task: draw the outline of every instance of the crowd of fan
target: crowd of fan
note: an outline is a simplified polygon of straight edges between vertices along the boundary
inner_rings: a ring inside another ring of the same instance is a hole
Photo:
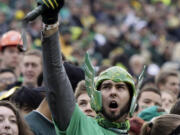
[[[129,119],[131,127],[129,133],[131,135],[146,135],[148,128],[152,128],[152,120],[154,125],[152,131],[154,135],[159,134],[166,135],[178,135],[180,122],[180,111],[179,107],[180,101],[180,77],[179,73],[180,69],[180,17],[179,13],[180,7],[180,0],[113,0],[113,2],[108,0],[67,0],[59,15],[59,20],[60,24],[59,28],[60,36],[59,38],[63,55],[64,66],[74,91],[77,103],[83,112],[90,117],[95,117],[96,113],[91,109],[84,81],[84,72],[82,68],[86,51],[90,52],[89,53],[97,75],[102,71],[114,65],[120,66],[128,70],[133,77],[135,82],[138,83],[138,77],[143,69],[144,65],[148,65],[145,73],[145,77],[140,89],[141,90],[137,100],[138,106],[133,117]],[[55,135],[55,129],[53,124],[50,110],[46,98],[46,87],[44,87],[42,68],[41,37],[42,22],[40,17],[27,25],[24,29],[26,29],[27,44],[28,48],[26,53],[19,49],[23,46],[21,35],[23,25],[22,20],[26,14],[36,6],[36,1],[32,0],[20,0],[16,1],[12,0],[0,0],[0,80],[0,100],[7,100],[11,102],[3,101],[0,102],[0,113],[3,112],[2,107],[8,108],[16,114],[19,132],[19,135],[28,135],[32,134],[43,135],[48,134]],[[19,115],[16,108],[18,108],[25,118],[28,125],[24,124],[24,120]],[[156,129],[162,127],[164,134]]]
[[[87,49],[90,51],[95,64],[98,68],[101,65],[108,65],[122,64],[129,68],[133,67],[135,61],[141,61],[141,63],[150,65],[153,64],[150,70],[150,74],[156,74],[152,70],[157,70],[168,61],[179,62],[178,46],[179,38],[179,28],[180,24],[179,19],[179,1],[177,0],[171,2],[167,2],[171,0],[162,0],[164,3],[159,0],[155,2],[146,0],[145,1],[127,0],[114,0],[113,2],[106,0],[100,0],[96,1],[92,0],[71,0],[66,2],[66,4],[59,14],[62,29],[60,30],[61,34],[61,41],[63,45],[63,51],[68,60],[70,60],[77,64],[82,64],[84,53]],[[24,1],[20,0],[16,1],[8,0],[1,0],[1,7],[0,14],[1,18],[0,23],[0,37],[4,33],[11,29],[20,30],[22,29],[22,25],[21,21],[26,14],[36,6],[35,1],[33,0]],[[40,32],[41,26],[40,19],[35,20],[26,28],[28,32],[28,44],[29,48],[41,48]],[[138,71],[132,71],[135,75],[139,73]],[[144,59],[137,57],[135,55],[140,55]]]

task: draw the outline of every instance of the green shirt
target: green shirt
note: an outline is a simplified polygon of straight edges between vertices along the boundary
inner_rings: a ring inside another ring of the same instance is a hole
[[[65,135],[63,134],[70,135],[118,135],[113,132],[98,125],[98,124],[95,119],[85,115],[79,108],[77,104],[76,106],[72,116],[70,123],[66,131],[60,131],[56,125],[55,123],[56,130],[56,134],[59,135]]]

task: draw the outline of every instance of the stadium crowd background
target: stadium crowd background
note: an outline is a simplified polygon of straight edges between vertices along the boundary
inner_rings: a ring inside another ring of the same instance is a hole
[[[179,123],[179,121],[168,120],[172,117],[179,117],[172,114],[180,114],[179,106],[180,100],[177,99],[180,97],[180,75],[179,77],[180,66],[180,0],[67,0],[64,5],[59,14],[59,22],[60,40],[64,63],[63,63],[76,97],[78,104],[78,97],[81,93],[81,89],[86,90],[84,82],[82,82],[76,87],[78,82],[85,79],[83,70],[76,66],[83,67],[85,53],[88,51],[97,74],[111,66],[117,65],[126,68],[134,78],[136,85],[138,77],[142,71],[144,65],[148,65],[145,74],[145,78],[141,87],[141,91],[137,99],[138,107],[134,115],[130,120],[131,127],[130,131],[130,135],[139,135],[144,121],[148,122],[155,117],[169,112],[173,116],[165,118],[162,124],[165,123],[170,127],[174,128],[173,123]],[[12,46],[2,42],[3,37],[8,31],[13,30],[22,32],[23,28],[22,21],[26,14],[36,7],[36,0],[0,0],[0,90],[0,100],[10,100],[25,115],[30,112],[33,112],[25,118],[31,129],[35,130],[34,125],[37,129],[37,132],[42,131],[47,133],[52,131],[55,135],[55,129],[51,127],[52,123],[48,124],[47,132],[43,130],[39,130],[33,123],[38,123],[36,119],[32,119],[34,113],[41,113],[46,120],[52,120],[51,113],[48,107],[47,100],[44,98],[47,87],[38,87],[43,85],[41,45],[42,47],[41,38],[42,24],[41,17],[39,17],[25,27],[27,40],[27,44],[28,48],[27,52],[20,52],[16,47],[23,44],[21,39]],[[8,104],[0,101],[2,107]],[[16,34],[9,37],[15,37]],[[161,128],[169,130],[169,128]],[[42,125],[42,129],[45,129]]]
[[[179,69],[180,54],[179,53],[180,48],[179,39],[180,30],[179,11],[180,5],[178,0],[169,1],[171,0],[145,0],[141,1],[131,0],[115,0],[111,1],[107,0],[67,0],[66,4],[59,14],[61,23],[60,27],[62,27],[61,32],[62,51],[68,60],[80,65],[82,64],[85,51],[89,51],[93,60],[94,65],[98,68],[102,65],[107,66],[121,64],[125,66],[136,76],[141,72],[142,65],[146,64],[149,66],[148,73],[151,75],[155,75],[163,65],[169,62]],[[15,1],[11,0],[0,0],[0,36],[7,31],[12,29],[22,31],[22,25],[21,21],[26,14],[36,6],[35,0],[19,0]],[[40,17],[28,25],[27,29],[28,35],[28,44],[29,48],[41,49],[40,30],[41,28]],[[137,66],[135,70],[133,66]]]

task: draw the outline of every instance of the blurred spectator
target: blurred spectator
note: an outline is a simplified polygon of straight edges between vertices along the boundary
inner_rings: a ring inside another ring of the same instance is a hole
[[[170,111],[170,114],[175,114],[180,115],[180,99],[178,99],[174,105],[172,107]]]
[[[174,93],[168,90],[163,90],[162,92],[161,90],[162,104],[162,108],[165,109],[165,110],[168,114],[170,110],[173,105],[176,101],[177,99],[175,94],[174,96]]]
[[[165,90],[169,90],[173,92],[176,96],[178,96],[180,89],[180,82],[179,73],[177,71],[173,70],[165,69],[167,70],[160,71],[156,77],[156,85],[161,91]]]
[[[40,93],[38,89],[40,88],[34,88],[32,89],[24,87],[20,87],[22,88],[19,88],[14,92],[10,98],[10,101],[20,110],[23,115],[25,115],[38,107],[44,96]]]
[[[88,28],[89,28],[94,24],[96,20],[94,16],[92,15],[90,11],[90,7],[87,5],[83,5],[81,9],[81,13],[82,13],[80,17],[80,20],[83,26],[83,27]]]
[[[0,9],[0,36],[1,36],[6,32],[8,31],[8,26],[6,22],[6,14],[2,11]]]
[[[79,82],[76,89],[75,94],[76,101],[79,106],[79,107],[82,111],[83,112],[88,116],[93,117],[97,116],[96,115],[96,113],[91,107],[90,102],[90,98],[87,93],[85,83],[85,81],[83,80]]]
[[[152,87],[146,87],[148,88],[143,88],[140,92],[137,99],[138,105],[138,113],[139,113],[145,109],[146,108],[152,106],[156,106],[154,105],[159,106],[161,107],[162,105],[162,100],[160,91],[156,88]]]
[[[83,27],[83,25],[80,19],[80,13],[81,13],[80,9],[78,5],[71,4],[69,10],[70,8],[71,14],[71,16],[70,21],[69,21],[72,26],[76,26]]]
[[[145,62],[144,58],[140,55],[135,55],[131,56],[129,61],[130,69],[132,73],[131,73],[135,78],[139,78],[138,77],[142,71],[145,64]]]
[[[161,70],[164,70],[162,71],[167,70],[174,70],[172,71],[176,70],[174,71],[179,71],[180,67],[180,63],[173,61],[169,61],[165,62],[161,67]]]
[[[24,55],[24,56],[22,60],[22,69],[21,67],[23,77],[23,81],[22,86],[31,87],[29,88],[37,87],[37,81],[38,77],[42,71],[42,65],[41,52],[37,50],[31,50],[27,51]]]
[[[72,41],[71,37],[71,33],[70,29],[66,26],[64,26],[64,28],[60,31],[61,35],[60,38],[60,42],[62,47],[61,50],[67,59],[68,58],[71,56],[73,49],[72,45],[71,41],[72,43],[71,39]]]
[[[0,46],[1,44],[2,58],[2,67],[4,68],[8,68],[12,69],[16,74],[18,78],[20,74],[20,66],[19,68],[21,55],[19,48],[18,50],[18,46],[22,47],[23,43],[21,38],[21,34],[19,32],[15,31],[9,31],[6,33],[4,33],[1,39]]]
[[[33,135],[33,134],[30,130],[28,126],[23,118],[23,117],[16,107],[9,102],[7,101],[0,101],[0,108],[1,122],[0,124],[1,134],[5,134],[22,135]]]
[[[180,63],[180,53],[179,55],[180,49],[180,43],[179,42],[176,44],[175,45],[172,56],[172,61],[179,63]]]
[[[156,86],[155,83],[155,77],[151,76],[152,77],[145,77],[141,85],[140,89],[146,88],[149,87],[155,87]]]
[[[17,80],[16,74],[12,71],[14,70],[8,69],[0,69],[0,91],[7,90],[8,85],[15,83]]]

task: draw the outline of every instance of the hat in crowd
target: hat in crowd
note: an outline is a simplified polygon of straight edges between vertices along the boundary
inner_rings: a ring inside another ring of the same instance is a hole
[[[86,79],[85,78],[84,70],[83,69],[68,62],[64,62],[64,66],[68,77],[72,86],[72,87],[75,92],[75,89],[79,81]]]
[[[153,106],[149,107],[143,110],[143,111],[138,114],[138,118],[139,117],[145,121],[149,121],[155,117],[162,115],[166,113],[165,110],[157,106]]]
[[[73,90],[75,91],[77,85],[79,81],[83,80],[85,79],[84,70],[81,68],[68,62],[64,62],[64,66],[68,77],[72,86]],[[38,86],[41,86],[43,82],[43,74],[40,74],[39,78],[38,76]],[[40,87],[36,88],[33,88],[38,91],[42,92],[46,91],[44,89],[44,87]]]
[[[21,87],[12,94],[10,98],[10,101],[16,105],[19,109],[22,109],[28,112],[32,110],[37,108],[44,98],[45,96],[45,92],[44,94],[40,92],[44,92],[45,91],[45,87],[31,88],[25,87],[23,86]]]
[[[32,91],[42,92],[46,92],[46,88],[44,86],[35,88],[20,87],[18,86],[17,88],[16,86],[7,91],[4,91],[0,92],[0,100],[6,100],[10,98],[15,92],[22,89],[26,89]]]
[[[13,93],[18,89],[20,88],[18,87],[14,87],[9,90],[7,91],[2,91],[0,94],[0,100],[6,100],[10,98],[10,95],[11,97]]]
[[[136,134],[139,134],[141,130],[142,125],[143,127],[144,120],[140,119],[142,118],[136,117],[134,117],[130,119],[130,131]]]
[[[46,90],[45,86],[41,86],[41,87],[32,88],[33,91],[42,92],[46,92]]]

